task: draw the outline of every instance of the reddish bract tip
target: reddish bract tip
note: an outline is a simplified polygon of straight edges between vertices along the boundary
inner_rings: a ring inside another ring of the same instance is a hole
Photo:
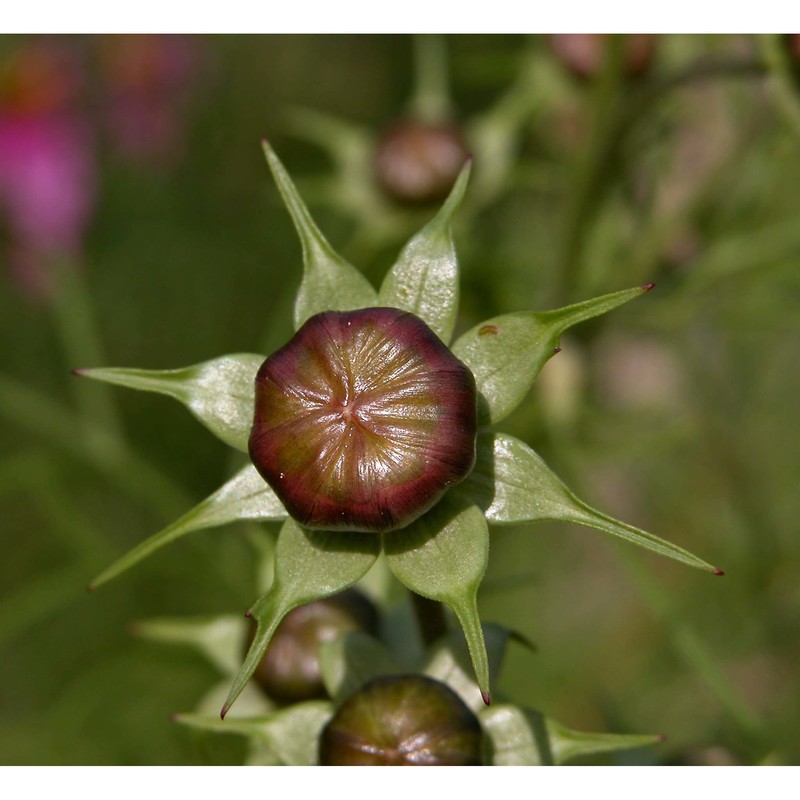
[[[563,350],[562,349],[560,346],[556,346],[553,351],[553,353],[554,355],[559,353]]]
[[[71,369],[71,374],[80,377],[85,375],[85,369],[81,368]]]
[[[251,618],[252,616],[252,610],[249,610],[245,612],[244,617],[247,618]]]
[[[664,734],[659,734],[657,737],[658,743],[662,743],[666,742],[668,737]]]
[[[718,576],[724,576],[725,574],[726,573],[722,570],[718,568],[715,568],[714,570],[714,574]]]
[[[224,705],[220,712],[220,716],[221,720],[224,720],[226,715],[231,707],[228,705]]]
[[[486,706],[490,706],[491,704],[491,696],[490,692],[483,692],[482,690],[481,695],[483,702]]]
[[[650,283],[644,284],[642,287],[643,291],[648,292],[652,290],[655,286],[655,283]]]
[[[96,588],[95,584],[91,583],[86,586],[86,590],[87,592],[91,592],[95,591]]]

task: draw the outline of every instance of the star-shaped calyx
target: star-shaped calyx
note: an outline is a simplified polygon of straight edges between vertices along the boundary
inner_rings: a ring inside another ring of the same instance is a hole
[[[351,587],[378,562],[413,592],[451,607],[462,627],[482,698],[489,701],[489,665],[476,595],[489,560],[489,524],[506,524],[558,520],[593,527],[695,567],[722,574],[686,550],[601,513],[579,500],[526,443],[491,429],[525,398],[542,366],[557,351],[560,335],[573,325],[605,313],[649,291],[653,284],[620,291],[552,311],[507,313],[477,325],[450,344],[458,307],[458,270],[450,223],[465,193],[471,167],[467,162],[440,212],[406,244],[378,291],[332,248],[313,221],[288,174],[268,144],[264,143],[266,158],[302,242],[304,271],[294,310],[296,336],[270,359],[252,354],[229,355],[181,370],[96,369],[77,371],[91,378],[176,397],[220,439],[253,457],[233,478],[183,517],[137,547],[98,576],[92,586],[101,585],[166,544],[193,531],[241,520],[284,520],[276,542],[273,584],[248,612],[258,628],[223,709],[224,714],[251,678],[282,619],[294,608]]]

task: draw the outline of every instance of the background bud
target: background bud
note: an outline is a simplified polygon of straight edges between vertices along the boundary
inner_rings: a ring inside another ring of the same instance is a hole
[[[379,184],[388,196],[396,202],[412,205],[421,205],[439,202],[446,198],[469,154],[467,146],[458,128],[451,124],[435,124],[409,120],[396,123],[386,131],[379,142],[376,154],[376,173]]]
[[[603,62],[606,57],[610,34],[562,34],[550,36],[551,47],[559,61],[576,76],[583,79],[591,79],[597,77],[603,66]],[[655,34],[620,34],[622,52],[621,57],[621,69],[623,74],[630,78],[639,76],[648,69],[653,60],[657,38]]]
[[[482,744],[482,731],[476,716],[447,685],[426,676],[410,675],[377,678],[371,681],[345,702],[323,730],[320,739],[320,765],[375,766],[468,766],[481,764]]]
[[[348,632],[360,630],[374,635],[378,634],[378,613],[372,602],[357,590],[350,589],[337,595],[299,607],[289,613],[278,628],[264,656],[254,674],[254,678],[271,698],[282,705],[326,697],[319,664],[319,644],[330,641]],[[250,641],[256,631],[253,624]]]

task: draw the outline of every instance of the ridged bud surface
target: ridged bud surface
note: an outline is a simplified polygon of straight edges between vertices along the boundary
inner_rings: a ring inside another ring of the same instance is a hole
[[[335,766],[472,766],[481,764],[482,750],[482,731],[476,716],[448,686],[425,676],[413,675],[377,678],[367,684],[344,703],[323,730],[320,739],[320,764]]]
[[[472,374],[418,317],[394,308],[370,308],[349,312],[324,312],[309,319],[288,343],[265,361],[256,377],[255,417],[248,448],[254,465],[279,496],[291,516],[309,528],[369,531],[385,531],[404,527],[431,507],[450,487],[466,477],[475,462],[476,386]]]
[[[254,678],[271,698],[280,704],[290,704],[327,696],[320,673],[319,646],[324,642],[331,641],[350,631],[363,631],[377,636],[378,617],[376,608],[368,598],[353,588],[336,595],[301,606],[291,611],[277,629],[264,656],[255,671]]]

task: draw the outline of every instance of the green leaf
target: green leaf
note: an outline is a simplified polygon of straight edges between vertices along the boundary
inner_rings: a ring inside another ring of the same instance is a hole
[[[270,589],[253,607],[249,613],[257,622],[258,628],[244,663],[236,677],[221,713],[223,717],[251,677],[281,621],[294,608],[342,591],[360,579],[372,566],[380,551],[380,537],[373,534],[306,530],[289,517],[283,525],[276,544],[274,581]]]
[[[373,637],[361,631],[354,631],[338,637],[332,641],[322,643],[319,648],[319,657],[322,680],[328,693],[337,703],[345,699],[374,677],[398,673],[398,665],[384,645]]]
[[[531,709],[509,705],[498,705],[480,711],[480,719],[489,741],[489,761],[496,766],[513,766],[562,765],[575,757],[623,750],[652,745],[663,741],[663,737],[652,735],[629,735],[575,732]]]
[[[129,569],[164,546],[195,531],[220,526],[240,520],[253,520],[264,521],[285,519],[287,514],[278,498],[252,465],[248,465],[218,490],[176,521],[135,547],[96,577],[89,588],[94,589]]]
[[[429,512],[406,528],[384,535],[384,549],[389,567],[398,579],[409,589],[421,595],[446,604],[454,611],[462,627],[480,690],[485,703],[489,703],[489,664],[477,607],[477,592],[488,563],[489,541],[488,527],[480,509],[475,505],[447,496]]]
[[[526,395],[547,360],[554,355],[562,332],[576,324],[603,314],[649,291],[653,284],[649,284],[596,298],[560,309],[543,312],[519,312],[492,318],[470,330],[458,339],[452,347],[453,353],[469,367],[475,376],[479,395],[479,423],[494,424],[514,410]]]
[[[265,717],[245,719],[233,717],[224,721],[218,718],[195,714],[181,714],[174,717],[177,722],[197,729],[219,733],[237,734],[258,740],[270,750],[281,764],[289,766],[314,766],[318,758],[318,741],[320,733],[332,714],[332,705],[326,701],[311,701],[297,704]]]
[[[488,762],[494,766],[551,766],[555,764],[545,718],[537,712],[508,704],[500,704],[482,710],[479,715],[480,721],[487,738]]]
[[[133,633],[138,636],[153,641],[189,645],[206,657],[222,674],[232,677],[239,668],[245,644],[247,628],[245,621],[239,616],[228,615],[198,618],[158,618],[135,622]]]
[[[225,443],[247,453],[247,445],[253,418],[256,373],[264,360],[264,356],[253,354],[236,354],[221,357],[190,367],[173,370],[151,370],[120,368],[101,368],[76,370],[77,375],[133,389],[167,395],[183,403],[200,422]]]
[[[570,730],[554,720],[547,719],[547,728],[554,760],[558,766],[577,757],[602,753],[626,750],[658,744],[664,741],[664,737],[660,735],[643,735],[596,733],[587,733]]]
[[[335,252],[317,227],[284,167],[268,143],[263,141],[263,148],[269,166],[284,202],[291,216],[302,245],[304,268],[303,276],[296,300],[294,314],[295,329],[299,328],[310,317],[327,310],[345,311],[378,305],[376,292],[365,277]]]
[[[579,500],[547,466],[544,462],[528,445],[513,437],[503,434],[484,433],[478,436],[476,467],[468,478],[458,487],[458,491],[471,497],[483,508],[487,520],[491,523],[505,524],[549,520],[558,520],[595,528],[657,553],[695,567],[719,574],[721,571],[687,551],[656,536],[605,515]]]
[[[432,646],[427,655],[427,660],[423,668],[424,673],[445,683],[459,695],[465,704],[477,713],[484,707],[470,661],[470,656],[463,637],[460,633],[454,633],[440,640]],[[485,624],[482,626],[486,648],[490,675],[498,675],[503,661],[507,644],[515,635],[503,627],[493,624]]]
[[[394,307],[413,313],[422,319],[444,342],[448,342],[452,334],[458,310],[458,264],[452,236],[451,224],[453,215],[459,206],[464,195],[471,170],[471,161],[468,161],[462,170],[448,198],[435,218],[407,243],[382,284],[378,298],[381,305]]]

